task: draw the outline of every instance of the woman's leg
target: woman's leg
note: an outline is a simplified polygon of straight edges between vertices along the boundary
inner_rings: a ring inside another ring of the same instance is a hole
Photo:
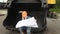
[[[27,29],[27,34],[31,34],[31,31],[30,33],[31,29],[29,26]]]
[[[22,27],[20,29],[19,27],[20,34],[24,34]]]

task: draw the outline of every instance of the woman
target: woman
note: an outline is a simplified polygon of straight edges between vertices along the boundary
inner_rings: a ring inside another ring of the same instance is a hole
[[[26,34],[22,31],[26,30],[27,34],[31,34],[30,29],[31,31],[31,27],[22,26],[24,27],[20,27],[19,30],[21,34]],[[22,20],[24,20],[30,18],[28,15],[27,11],[22,11]]]

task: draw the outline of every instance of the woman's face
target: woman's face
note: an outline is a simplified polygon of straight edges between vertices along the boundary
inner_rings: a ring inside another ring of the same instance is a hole
[[[27,17],[27,11],[22,11],[22,17]]]

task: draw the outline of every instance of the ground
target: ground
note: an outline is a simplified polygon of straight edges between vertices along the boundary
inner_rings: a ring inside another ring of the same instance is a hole
[[[59,18],[60,15],[60,13],[58,17],[57,19],[47,18],[47,30],[44,32],[42,33],[44,34],[60,34],[60,16]],[[4,9],[0,10],[0,14],[5,14],[4,16],[2,15],[0,17],[0,34],[19,34],[19,33],[7,30],[5,28],[3,25],[3,22],[7,15],[7,10],[2,10]],[[39,34],[43,34],[41,33],[39,33]],[[36,33],[35,32],[35,34],[36,34]]]

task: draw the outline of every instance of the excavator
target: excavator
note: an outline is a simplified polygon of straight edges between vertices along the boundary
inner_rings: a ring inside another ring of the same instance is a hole
[[[47,0],[48,8],[47,17],[53,18],[56,19],[57,17],[55,13],[54,15],[54,12],[49,11],[49,9],[54,8],[57,2],[57,0]]]
[[[21,15],[20,11],[25,10],[27,10],[30,17],[31,15],[31,17],[34,16],[37,21],[38,27],[39,28],[33,28],[32,27],[31,32],[38,32],[43,31],[47,29],[47,23],[46,19],[48,10],[48,7],[52,6],[56,4],[56,2],[55,4],[56,0],[8,0],[6,6],[7,4],[8,9],[7,7],[7,13],[8,11],[7,16],[3,22],[3,26],[8,30],[13,31],[17,31],[19,30],[15,28],[15,27],[17,23],[17,22],[21,20]]]

